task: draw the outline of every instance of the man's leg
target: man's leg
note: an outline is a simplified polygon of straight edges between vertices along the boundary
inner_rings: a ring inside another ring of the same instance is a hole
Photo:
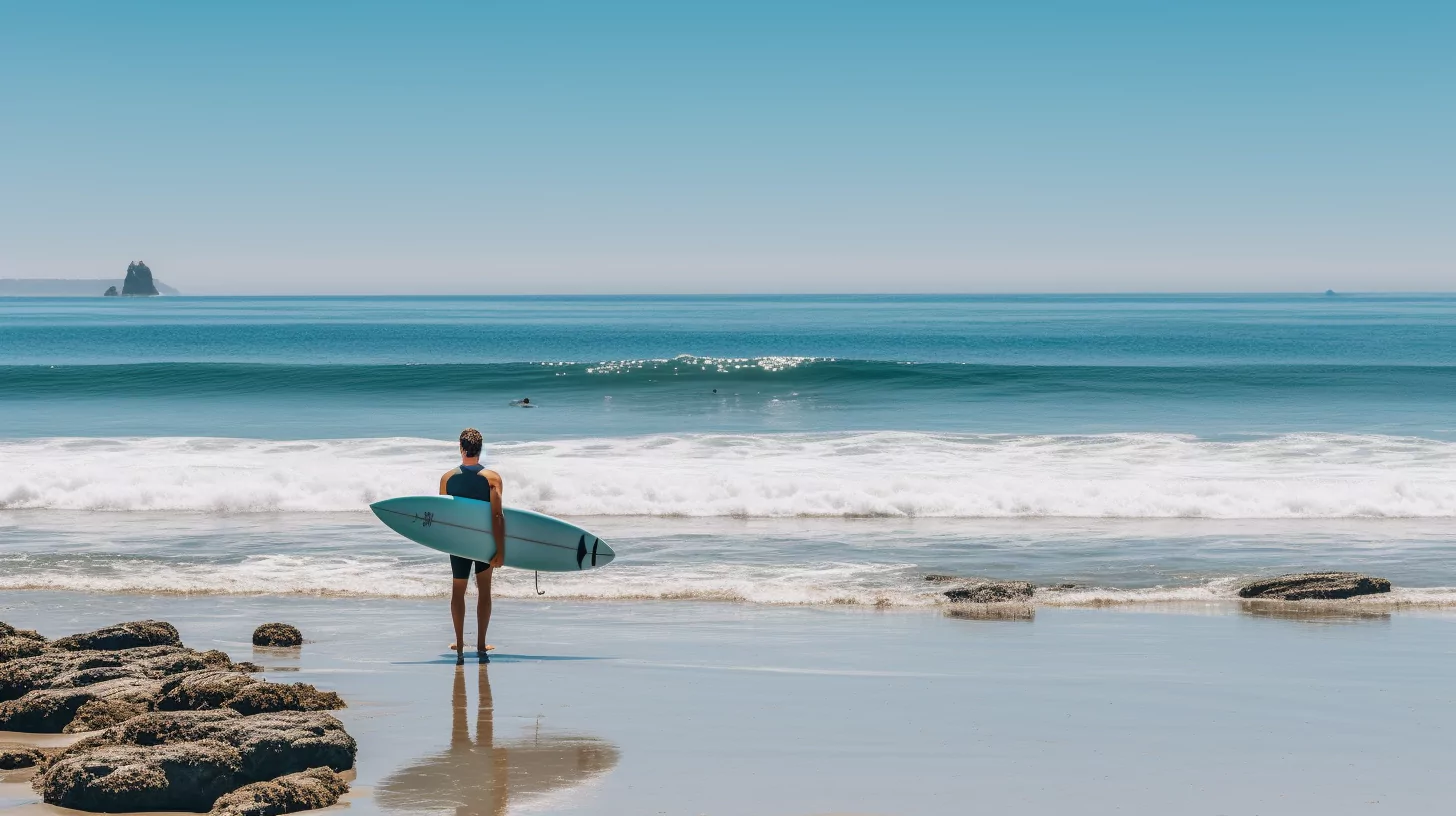
[[[465,597],[469,583],[468,578],[457,578],[453,580],[450,607],[455,634],[455,639],[451,647],[457,651],[457,664],[463,663],[463,628],[466,602]]]
[[[493,648],[487,644],[487,632],[491,614],[492,604],[491,581],[493,570],[488,569],[482,572],[477,569],[476,576],[477,587],[479,594],[477,609],[478,652],[483,657],[488,650]]]

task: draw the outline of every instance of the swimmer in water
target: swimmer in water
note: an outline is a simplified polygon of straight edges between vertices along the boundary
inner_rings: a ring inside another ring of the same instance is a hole
[[[511,405],[526,408],[534,407],[531,403],[529,397],[519,400],[515,400],[511,402]]]

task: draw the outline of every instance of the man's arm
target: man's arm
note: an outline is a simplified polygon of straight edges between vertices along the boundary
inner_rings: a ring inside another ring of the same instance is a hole
[[[486,470],[481,473],[492,485],[491,495],[492,533],[496,547],[495,554],[489,561],[492,569],[501,568],[505,556],[506,546],[505,542],[506,530],[506,524],[503,512],[503,501],[502,497],[503,483],[501,477],[494,471]]]
[[[449,495],[447,492],[447,486],[448,480],[454,471],[449,471],[442,475],[439,482],[439,495]]]

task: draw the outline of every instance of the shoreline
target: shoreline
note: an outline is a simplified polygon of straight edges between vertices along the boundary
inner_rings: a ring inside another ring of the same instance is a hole
[[[357,784],[348,809],[365,815],[462,808],[499,813],[502,802],[553,815],[640,812],[937,813],[969,800],[1025,812],[1348,812],[1352,803],[1375,801],[1403,812],[1432,808],[1445,800],[1444,768],[1456,720],[1447,698],[1456,655],[1430,645],[1448,641],[1453,617],[1444,613],[1292,619],[1239,613],[1225,605],[1149,610],[1040,609],[1030,621],[975,621],[834,607],[748,607],[730,604],[500,603],[490,632],[500,650],[487,667],[471,661],[458,672],[444,647],[449,637],[446,605],[436,600],[106,596],[37,592],[0,595],[0,618],[54,635],[141,616],[171,620],[193,648],[218,648],[263,666],[265,679],[308,682],[344,696],[350,707],[336,713],[359,742]],[[251,647],[247,633],[261,620],[285,620],[302,628],[306,643],[295,653]],[[473,782],[447,769],[493,756],[511,766],[505,786]],[[571,756],[597,763],[590,775],[561,769]]]

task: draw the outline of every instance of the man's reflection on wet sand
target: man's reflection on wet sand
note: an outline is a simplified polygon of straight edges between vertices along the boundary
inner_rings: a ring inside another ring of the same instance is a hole
[[[496,738],[493,717],[493,703],[486,664],[475,667],[456,667],[452,695],[452,721],[449,747],[387,777],[376,790],[376,800],[386,809],[415,811],[454,808],[457,814],[506,814],[512,803],[572,787],[612,770],[620,759],[617,747],[596,738],[563,734],[542,734],[537,727],[529,737],[500,740]],[[475,720],[475,739],[469,733],[466,673],[475,673],[479,700]]]

